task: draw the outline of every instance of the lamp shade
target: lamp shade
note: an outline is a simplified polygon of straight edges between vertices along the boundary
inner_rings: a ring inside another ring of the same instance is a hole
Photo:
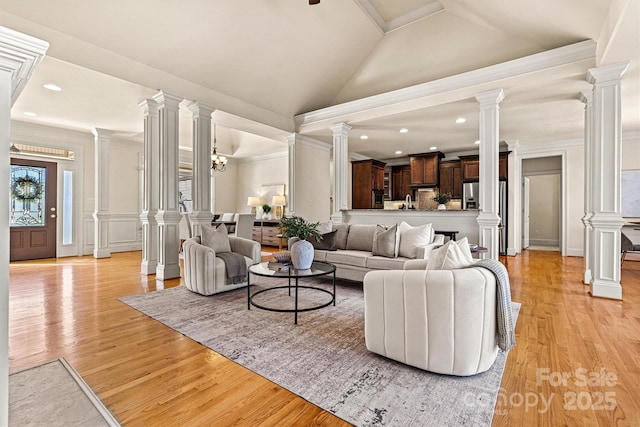
[[[252,196],[248,197],[247,206],[258,207],[256,206],[261,206],[261,201],[259,197],[250,197]]]
[[[284,195],[276,195],[272,197],[272,205],[275,206],[285,206],[286,202],[285,197]]]

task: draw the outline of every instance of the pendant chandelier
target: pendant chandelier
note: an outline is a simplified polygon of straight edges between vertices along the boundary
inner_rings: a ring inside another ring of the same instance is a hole
[[[216,124],[214,122],[214,139],[213,148],[211,156],[212,165],[211,168],[217,172],[221,172],[225,171],[227,162],[228,160],[226,156],[220,155],[217,154],[216,128]]]

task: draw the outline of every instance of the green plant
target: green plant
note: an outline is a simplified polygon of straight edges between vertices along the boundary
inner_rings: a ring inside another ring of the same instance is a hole
[[[433,198],[433,200],[440,204],[445,204],[451,200],[451,193],[437,193]]]
[[[264,213],[267,214],[273,209],[267,204],[264,204],[262,207]]]
[[[310,237],[315,237],[319,242],[322,238],[322,236],[317,230],[318,222],[314,223],[310,222],[299,216],[294,216],[290,217],[283,217],[280,221],[280,227],[284,238],[289,239],[293,237],[298,237],[303,240],[306,240]]]

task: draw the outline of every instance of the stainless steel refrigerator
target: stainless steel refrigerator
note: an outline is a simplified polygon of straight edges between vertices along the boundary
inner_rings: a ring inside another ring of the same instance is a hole
[[[500,255],[506,255],[507,243],[506,245],[507,235],[507,181],[500,181],[498,192],[499,197],[498,210],[498,214],[501,219],[501,221],[498,227],[499,231],[499,251]],[[482,209],[482,202],[480,199],[479,186],[478,182],[463,183],[463,209]]]

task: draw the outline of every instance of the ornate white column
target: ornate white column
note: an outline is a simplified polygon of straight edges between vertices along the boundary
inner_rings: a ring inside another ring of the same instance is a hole
[[[296,198],[295,194],[296,184],[296,147],[297,133],[293,133],[287,136],[288,146],[288,198],[286,208],[285,215],[291,216],[295,215],[295,208]]]
[[[201,224],[205,224],[210,225],[213,218],[211,200],[212,193],[211,188],[212,183],[211,176],[211,115],[215,109],[194,102],[187,107],[192,112],[193,128],[193,184],[192,189],[193,207],[193,211],[190,216],[192,231],[192,235],[196,236],[201,234]]]
[[[161,91],[152,97],[158,103],[159,143],[159,205],[156,217],[158,225],[158,262],[156,270],[156,280],[162,280],[180,277],[180,272],[178,248],[178,224],[181,218],[178,208],[178,201],[179,193],[178,186],[179,172],[178,113],[180,98]]]
[[[593,231],[593,254],[592,277],[590,289],[592,296],[616,299],[622,299],[622,288],[620,284],[621,228],[625,222],[621,215],[621,191],[620,187],[621,177],[622,146],[621,129],[621,79],[629,66],[629,62],[590,69],[587,75],[587,81],[593,84],[593,126],[591,160],[592,191],[590,199],[593,214],[590,220]]]
[[[111,132],[104,129],[93,128],[92,133],[94,134],[95,148],[94,161],[95,167],[95,209],[93,214],[94,222],[94,249],[93,254],[94,258],[105,258],[111,255],[109,243],[109,224],[110,220],[109,201],[109,176],[110,154],[110,140]]]
[[[0,27],[0,188],[9,189],[10,141],[10,129],[11,123],[10,110],[38,64],[48,49],[49,43],[4,27]],[[0,425],[9,425],[8,419],[9,391],[8,385],[9,367],[8,324],[9,302],[8,292],[9,284],[9,221],[8,196],[4,195],[4,202],[0,203],[0,241],[4,242],[0,247]]]
[[[334,222],[342,223],[342,210],[348,209],[348,186],[349,178],[348,173],[349,169],[348,144],[348,132],[353,128],[345,123],[340,123],[330,127],[333,134],[333,175],[334,173],[333,212],[330,219]]]
[[[511,153],[508,158],[508,199],[511,203],[508,203],[508,221],[507,256],[513,256],[521,252],[522,240],[521,238],[522,234],[522,202],[522,182],[521,161],[518,153],[520,145],[518,140],[507,140],[506,142],[509,150]]]
[[[158,229],[156,217],[159,201],[159,183],[160,177],[159,170],[158,103],[152,99],[147,99],[138,105],[143,108],[144,114],[144,170],[143,177],[142,210],[140,217],[142,225],[142,253],[141,274],[147,275],[156,274],[158,254]]]
[[[580,95],[580,99],[585,105],[584,138],[584,215],[582,219],[584,230],[583,254],[584,258],[584,275],[583,280],[584,284],[590,285],[592,280],[593,248],[593,231],[591,223],[591,218],[593,214],[591,202],[592,184],[592,159],[593,139],[592,130],[593,126],[592,115],[592,91],[583,91]]]
[[[488,248],[487,256],[494,259],[498,259],[499,253],[499,233],[498,226],[500,222],[499,211],[499,104],[504,98],[504,93],[502,89],[498,89],[478,94],[476,98],[480,104],[480,116],[479,120],[480,130],[480,173],[479,186],[481,210],[477,219],[479,226],[479,241],[480,245]]]

